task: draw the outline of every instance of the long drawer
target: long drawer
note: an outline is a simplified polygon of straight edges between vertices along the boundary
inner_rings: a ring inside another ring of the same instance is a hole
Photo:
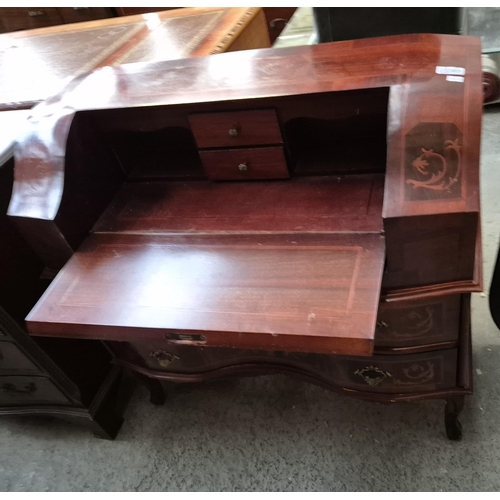
[[[371,357],[332,356],[320,354],[255,351],[225,348],[210,348],[176,345],[169,345],[165,342],[141,342],[133,343],[111,342],[110,347],[120,359],[132,365],[159,373],[166,372],[177,374],[192,374],[214,372],[221,369],[239,365],[250,365],[275,364],[307,371],[339,387],[362,391],[386,393],[407,393],[445,389],[455,387],[457,376],[457,349],[447,349],[415,354],[397,355],[375,355]]]

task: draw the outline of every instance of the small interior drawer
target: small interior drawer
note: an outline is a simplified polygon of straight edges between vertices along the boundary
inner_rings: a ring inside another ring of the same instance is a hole
[[[281,179],[289,177],[286,161],[282,147],[267,147],[265,148],[252,148],[221,150],[201,151],[200,155],[207,177],[212,180],[241,180],[264,179]]]
[[[453,295],[428,299],[391,302],[381,302],[378,311],[375,341],[376,346],[393,347],[407,347],[453,341],[458,341],[460,310],[460,295]]]
[[[198,148],[234,147],[255,145],[279,144],[283,142],[276,113],[274,109],[261,110],[192,114],[188,117]]]

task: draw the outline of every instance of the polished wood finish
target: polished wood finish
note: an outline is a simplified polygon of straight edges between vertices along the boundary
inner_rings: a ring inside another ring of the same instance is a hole
[[[455,399],[471,393],[471,346],[469,293],[481,287],[478,170],[481,99],[480,49],[477,39],[434,35],[410,35],[297,48],[226,54],[205,59],[150,64],[134,68],[107,68],[76,81],[38,110],[16,152],[16,181],[8,212],[45,261],[63,269],[26,319],[32,335],[99,339],[107,341],[119,364],[151,379],[190,382],[229,376],[287,373],[349,395],[381,402],[411,401],[428,398]],[[252,178],[231,177],[231,168],[251,173],[247,154],[259,154],[269,165]],[[262,179],[275,161],[268,152],[282,152],[289,178]],[[457,406],[449,402],[445,419],[450,438],[458,439]],[[96,85],[109,91],[90,105],[88,91]],[[163,402],[158,383],[149,383],[153,402]],[[233,144],[245,135],[249,129],[251,140]]]
[[[361,232],[379,233],[384,229],[381,214],[383,199],[383,174],[366,175],[302,177],[292,178],[286,182],[269,181],[228,183],[224,182],[210,183],[202,181],[177,181],[135,182],[125,183],[93,228],[93,233],[131,233],[140,234],[206,232],[273,232],[302,233],[308,231],[320,233],[346,232],[354,228]]]
[[[90,21],[112,17],[113,13],[111,8],[103,7],[0,7],[0,33],[40,28],[62,24],[86,21]]]
[[[232,180],[281,179],[289,177],[287,165],[284,153],[282,147],[267,147],[263,148],[216,150],[199,152],[207,177],[211,180],[219,181]]]
[[[131,365],[140,366],[147,371],[153,371],[170,378],[187,381],[190,376],[209,378],[242,366],[275,365],[276,369],[282,366],[312,374],[330,384],[344,389],[389,394],[398,394],[430,391],[454,388],[456,384],[457,362],[457,349],[450,349],[402,356],[376,355],[369,358],[362,357],[336,356],[276,351],[272,352],[236,349],[183,346],[178,346],[159,341],[153,342],[144,341],[135,343],[113,342],[107,343],[120,360]]]
[[[273,235],[249,236],[154,236],[96,235],[87,239],[27,318],[31,334],[108,339],[133,338],[139,329],[142,338],[167,338],[172,344],[185,341],[168,337],[170,332],[185,331],[189,344],[367,355],[371,355],[384,255],[383,238],[376,234],[298,235],[289,238]]]
[[[128,63],[177,59],[219,53],[231,50],[242,50],[254,48],[270,47],[264,17],[260,8],[186,8],[148,14],[97,20],[22,31],[0,35],[0,64],[2,71],[0,78],[0,110],[29,108],[59,91],[70,79],[99,67]],[[84,16],[92,9],[75,11],[68,7],[71,19]],[[52,24],[60,24],[69,13],[65,13]],[[51,9],[59,12],[60,7]],[[42,16],[29,19],[43,19]]]
[[[188,115],[189,122],[199,149],[208,148],[237,147],[241,146],[281,144],[283,142],[277,117],[274,109],[215,113],[192,114]]]
[[[478,186],[478,158],[481,100],[480,61],[471,55],[480,51],[475,39],[433,35],[409,35],[382,39],[376,45],[364,40],[335,43],[335,51],[327,44],[316,46],[221,55],[213,58],[156,63],[139,69],[108,69],[73,83],[64,94],[64,102],[58,97],[48,103],[52,126],[60,130],[51,145],[39,146],[46,151],[65,150],[65,136],[76,114],[66,114],[68,104],[76,111],[88,108],[87,81],[109,91],[101,102],[94,102],[92,107],[102,109],[103,127],[108,127],[113,116],[116,135],[129,122],[132,127],[141,127],[149,115],[149,126],[172,128],[187,129],[186,117],[195,112],[224,112],[276,108],[285,141],[289,150],[291,171],[298,168],[297,176],[308,174],[308,166],[303,164],[312,143],[323,158],[323,165],[335,163],[335,156],[342,156],[345,170],[359,166],[357,162],[351,167],[342,147],[360,133],[371,130],[366,149],[351,143],[354,150],[371,151],[372,143],[385,144],[384,124],[387,128],[387,165],[372,164],[372,169],[386,171],[383,214],[387,250],[387,271],[384,276],[384,288],[391,289],[467,281],[473,286],[479,215]],[[63,227],[64,212],[59,210],[62,193],[72,196],[62,183],[63,162],[60,156],[37,158],[18,158],[15,188],[9,213],[19,218],[30,218],[29,224],[44,226],[43,232],[54,231],[53,248],[58,234],[60,254],[50,265],[61,265],[93,225],[70,226],[81,233],[75,247]],[[448,81],[435,67],[464,67],[467,75],[464,82]],[[50,182],[36,183],[37,196],[25,196],[34,189],[33,164],[44,165],[44,171],[53,172]],[[384,114],[370,106],[363,107],[367,87],[378,87],[373,93],[385,109]],[[333,131],[343,139],[334,149],[327,142]],[[45,140],[32,134],[25,138],[33,152],[35,143]],[[391,64],[381,62],[380,53],[392,55]],[[233,68],[238,64],[247,72],[250,81]],[[319,92],[338,96],[325,98],[322,107]],[[310,169],[319,174],[316,159]],[[344,59],[355,60],[357,64],[345,65]],[[302,142],[293,139],[301,135],[308,138]],[[172,113],[165,113],[161,106],[168,106]],[[432,185],[426,185],[422,178],[430,178]],[[65,175],[78,175],[70,170],[66,169]],[[338,102],[347,101],[337,112]],[[372,127],[363,130],[364,120]],[[119,158],[121,146],[114,148]],[[307,130],[313,130],[315,135],[307,136]],[[390,87],[389,94],[379,87]]]
[[[460,295],[447,295],[449,296],[418,300],[409,300],[402,302],[381,302],[377,318],[376,338],[378,346],[400,347],[435,344],[442,342],[457,342],[460,322]]]

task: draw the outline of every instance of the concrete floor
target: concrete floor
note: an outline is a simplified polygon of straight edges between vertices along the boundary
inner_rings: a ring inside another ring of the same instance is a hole
[[[446,440],[443,419],[444,402],[436,401],[384,406],[344,398],[323,389],[280,376],[227,381],[177,388],[164,408],[149,404],[147,390],[137,385],[125,414],[125,423],[115,442],[96,439],[85,429],[62,421],[37,418],[5,418],[0,421],[0,491],[385,491],[467,491],[500,489],[500,383],[500,335],[489,314],[487,294],[473,299],[475,395],[467,400],[461,419],[465,435],[461,443]],[[488,290],[500,236],[500,105],[484,111],[481,161],[485,290]]]

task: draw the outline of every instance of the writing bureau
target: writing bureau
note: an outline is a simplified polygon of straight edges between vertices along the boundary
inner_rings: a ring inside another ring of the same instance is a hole
[[[446,398],[445,422],[449,438],[460,439],[461,431],[457,416],[471,390],[470,293],[481,289],[481,254],[478,173],[482,89],[479,39],[436,35],[407,35],[278,50],[269,49],[187,60],[103,68],[73,81],[62,93],[36,107],[16,151],[15,183],[8,213],[48,267],[60,272],[26,319],[31,335],[103,340],[115,356],[115,362],[130,368],[149,385],[153,402],[164,402],[160,380],[188,382],[223,376],[284,372],[356,397],[385,402]]]

